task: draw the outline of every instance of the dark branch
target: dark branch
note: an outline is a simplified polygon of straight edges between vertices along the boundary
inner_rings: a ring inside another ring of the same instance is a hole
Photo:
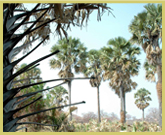
[[[31,63],[17,72],[8,78],[9,79],[4,80],[3,85],[4,83],[4,87],[5,86],[13,79],[17,76],[23,73],[24,72],[30,67],[43,60],[59,52],[59,50],[58,50],[54,52],[39,59]]]

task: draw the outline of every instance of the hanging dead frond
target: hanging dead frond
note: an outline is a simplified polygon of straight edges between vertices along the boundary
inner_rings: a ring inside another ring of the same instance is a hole
[[[54,9],[54,16],[55,18],[59,18],[63,19],[63,13],[62,4],[53,4],[54,6],[53,11]]]
[[[68,77],[74,77],[74,74],[70,72],[68,73]]]
[[[64,78],[65,76],[64,77],[64,72],[65,71],[61,70],[60,71],[58,74],[58,75],[60,78]]]
[[[144,42],[146,43],[142,44],[142,49],[143,47],[144,52],[146,52],[146,48],[148,47],[149,42]]]
[[[80,66],[79,68],[76,64],[74,67],[76,73],[78,73],[80,70]]]
[[[81,27],[82,27],[84,20],[86,16],[86,13],[84,9],[82,10],[82,14]]]
[[[80,10],[76,11],[77,23],[79,23],[80,14]]]

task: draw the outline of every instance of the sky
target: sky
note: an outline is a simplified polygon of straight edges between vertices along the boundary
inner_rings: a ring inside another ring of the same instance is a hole
[[[93,49],[99,49],[107,45],[108,40],[119,36],[123,37],[128,41],[131,37],[131,33],[129,33],[128,27],[135,15],[144,10],[145,3],[141,4],[131,4],[127,3],[119,4],[115,4],[111,3],[113,4],[108,4],[113,10],[114,17],[106,12],[98,23],[97,18],[97,12],[94,12],[90,15],[88,25],[89,26],[81,28],[75,27],[71,27],[71,31],[69,30],[67,31],[69,36],[75,37],[80,39],[80,40],[88,50]],[[141,65],[138,76],[132,78],[138,85],[136,89],[126,94],[126,112],[131,115],[141,119],[142,115],[142,111],[138,109],[134,102],[135,102],[134,95],[137,91],[137,90],[141,88],[145,88],[151,92],[150,98],[153,100],[149,102],[150,106],[145,109],[145,116],[150,108],[158,108],[158,102],[156,90],[156,83],[152,83],[145,80],[145,71],[143,67],[144,61],[146,56],[142,49],[142,53],[138,57],[141,63]],[[84,104],[77,105],[78,109],[73,113],[80,116],[84,113],[91,112],[97,113],[97,89],[92,87],[89,83],[89,80],[73,80],[72,83],[72,90],[71,95],[72,103],[83,101],[87,102]],[[115,113],[120,119],[120,99],[115,93],[109,86],[109,81],[102,82],[100,88],[100,109],[108,113]],[[30,55],[18,64],[20,65],[23,63],[30,63],[39,58],[50,53],[50,50],[53,45],[57,43],[59,37],[51,35],[50,40],[46,45],[41,46]],[[47,80],[59,78],[57,74],[58,74],[59,70],[50,69],[49,63],[50,59],[54,57],[54,56],[46,59],[42,61],[38,67],[41,69],[41,76],[43,80]],[[54,82],[52,83],[47,83],[46,87],[47,86],[53,86],[61,82]],[[83,74],[75,74],[75,77],[83,77]],[[68,90],[67,84],[64,85],[64,87]],[[23,54],[21,53],[16,57],[19,57]]]

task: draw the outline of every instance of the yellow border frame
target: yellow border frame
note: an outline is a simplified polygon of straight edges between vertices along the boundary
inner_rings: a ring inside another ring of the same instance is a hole
[[[79,3],[162,3],[162,6],[164,7],[165,5],[165,0],[160,0],[156,1],[152,0],[133,0],[102,0],[104,1],[98,0],[89,0],[91,1],[85,0],[78,0],[80,1],[74,0],[47,0],[49,1],[41,0],[35,0],[35,3],[68,3],[66,2],[74,3],[78,2]],[[0,7],[1,11],[0,14],[0,18],[3,18],[3,12],[2,11],[3,7],[3,3],[34,3],[34,0],[28,0],[24,1],[20,0],[0,0]],[[38,134],[43,135],[46,133],[42,132],[36,132],[38,133],[30,132],[11,132],[9,133],[3,132],[3,112],[1,112],[1,126],[0,133],[5,134]],[[91,132],[78,132],[72,133],[74,132],[69,132],[67,133],[68,135],[75,134],[80,134],[78,135],[87,134],[89,135],[94,134],[103,134],[98,132],[97,133]],[[3,72],[2,66],[3,68],[3,63],[1,62],[0,70],[1,76],[0,81],[1,85],[1,95],[3,95],[3,80],[2,78],[3,74],[2,70]],[[1,34],[0,39],[1,44],[0,48],[1,54],[3,54],[3,34],[3,30],[1,30]],[[159,134],[159,135],[163,134],[164,129],[163,131],[163,127],[162,129],[162,132],[152,132],[154,133],[148,132],[140,132],[140,134]],[[120,132],[105,132],[104,135],[107,134],[121,134]],[[124,132],[126,133],[121,133],[124,134],[139,134],[136,132],[137,133],[128,132]],[[162,10],[162,16],[164,16],[165,8],[161,8],[163,9]],[[0,23],[2,29],[3,23],[3,19],[2,19]],[[162,28],[163,28],[165,21],[163,17],[162,21],[163,20]],[[162,34],[163,38],[163,39],[165,39],[164,33],[164,29]],[[163,106],[162,104],[162,115],[163,115],[164,115]],[[0,58],[1,61],[3,61],[3,56],[1,55]],[[163,126],[164,124],[163,120],[163,116],[162,116],[162,128]],[[46,132],[49,134],[54,134],[54,132]],[[162,70],[164,66],[165,68],[164,63],[163,61],[162,65]],[[164,72],[162,72],[162,75],[164,81]],[[165,86],[165,85],[163,82],[162,85],[163,89]],[[163,54],[162,62],[163,60],[164,62],[164,56],[165,54]],[[3,104],[0,104],[0,107],[3,108]],[[1,103],[3,103],[3,98],[1,98]],[[59,134],[67,134],[65,133],[56,133]],[[165,100],[162,97],[163,102],[163,104]],[[164,40],[163,40],[162,41],[162,45],[164,42]],[[161,95],[164,97],[164,94]]]

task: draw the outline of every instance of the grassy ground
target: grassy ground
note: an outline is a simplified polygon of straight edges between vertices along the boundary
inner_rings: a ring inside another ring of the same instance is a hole
[[[77,123],[74,124],[75,128],[75,132],[161,132],[161,128],[157,125],[159,124],[157,124],[145,122],[134,122],[133,125],[123,124],[120,123],[116,121],[117,122],[110,122],[106,120],[101,120],[103,121],[99,124],[94,120],[93,120],[88,123],[83,124]]]
[[[88,122],[90,123],[77,123],[74,121],[72,121],[67,124],[62,124],[61,128],[57,131],[62,132],[160,132],[162,131],[161,127],[157,126],[159,125],[155,123],[142,122],[138,122],[136,121],[131,125],[125,124],[121,124],[121,123],[117,121],[111,122],[105,119],[100,122],[102,123],[97,123],[97,121],[96,120],[92,120]],[[34,130],[33,126],[31,126],[28,128],[28,132],[58,132],[53,130],[52,129],[51,127],[41,127],[36,129],[36,127]],[[25,132],[25,130],[23,130],[19,132]]]

